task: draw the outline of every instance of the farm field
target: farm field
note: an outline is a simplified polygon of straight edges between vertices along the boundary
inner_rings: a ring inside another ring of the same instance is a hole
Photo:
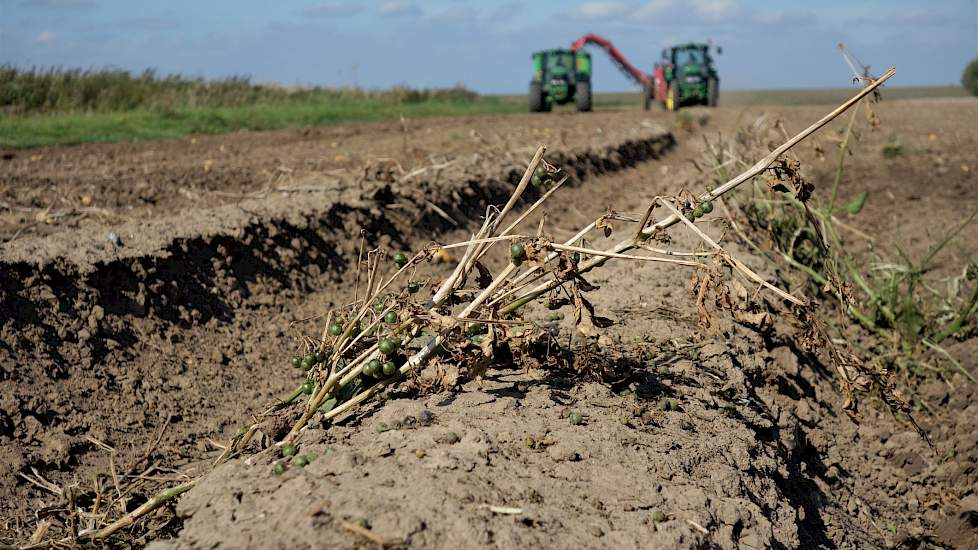
[[[86,526],[106,513],[134,510],[159,490],[208,470],[241,425],[302,382],[305,374],[286,365],[296,348],[295,330],[319,334],[322,322],[299,323],[351,302],[361,283],[355,264],[362,229],[372,245],[404,251],[470,238],[489,204],[503,204],[539,144],[571,180],[546,205],[548,227],[558,241],[611,209],[635,218],[654,197],[705,191],[716,179],[704,160],[720,135],[729,140],[763,126],[792,136],[830,109],[803,90],[796,96],[724,92],[720,108],[647,112],[598,96],[594,113],[467,115],[183,137],[161,141],[105,143],[4,150],[0,162],[0,461],[0,482],[0,544],[24,544],[44,521],[65,534],[68,516]],[[718,331],[702,330],[688,271],[656,263],[613,261],[587,277],[597,312],[611,320],[602,354],[611,374],[589,377],[516,359],[491,366],[479,380],[441,373],[442,386],[406,388],[302,434],[302,450],[319,456],[310,465],[273,476],[277,450],[266,446],[294,422],[297,410],[265,425],[247,456],[220,465],[180,499],[120,536],[131,545],[157,548],[242,547],[411,547],[705,547],[972,548],[978,545],[978,429],[975,425],[978,340],[974,326],[944,344],[961,365],[899,379],[927,443],[903,414],[892,414],[875,393],[861,395],[858,413],[849,417],[835,369],[802,348],[786,320],[761,331],[724,318]],[[913,97],[876,104],[880,127],[857,130],[837,200],[846,205],[866,193],[857,213],[843,213],[847,243],[860,258],[924,255],[939,236],[978,207],[978,100]],[[841,117],[793,151],[819,198],[829,193],[847,120]],[[802,296],[814,290],[764,258],[730,228],[720,204],[701,228],[766,279]],[[978,232],[970,225],[935,257],[932,273],[946,284],[975,285],[961,273],[978,259]],[[527,317],[568,341],[574,330],[572,307],[554,314],[541,308]],[[696,235],[677,226],[672,247],[695,249]],[[455,264],[436,262],[422,269],[433,281],[446,277]],[[79,516],[64,512],[68,485]],[[486,263],[493,272],[506,264],[501,254]],[[617,236],[590,244],[605,249]],[[540,212],[526,220],[534,231]]]

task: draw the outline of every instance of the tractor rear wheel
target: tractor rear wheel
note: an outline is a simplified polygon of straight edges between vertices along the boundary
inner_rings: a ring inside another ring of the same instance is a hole
[[[575,91],[576,104],[578,112],[588,112],[592,110],[591,85],[590,80],[585,80],[576,82]]]
[[[707,105],[710,107],[716,107],[718,104],[718,81],[714,78],[710,78],[707,83]]]
[[[538,82],[531,82],[529,86],[529,95],[528,100],[530,112],[542,112],[546,110],[546,99],[543,93],[542,87],[542,83]]]

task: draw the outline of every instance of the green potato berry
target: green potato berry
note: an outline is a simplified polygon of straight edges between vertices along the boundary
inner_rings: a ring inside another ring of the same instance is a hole
[[[381,362],[377,359],[371,359],[363,368],[363,373],[368,376],[375,376],[382,368]]]
[[[339,336],[343,334],[344,330],[343,325],[337,322],[330,325],[329,331],[332,336]]]
[[[300,368],[301,366],[302,359],[298,356],[292,356],[289,360],[289,364],[294,368]]]
[[[540,187],[542,183],[542,177],[536,174],[534,174],[531,178],[531,184],[535,187]]]
[[[300,365],[300,369],[307,372],[312,369],[315,363],[313,361],[309,361],[307,356],[306,358],[303,358]]]
[[[536,168],[534,172],[534,176],[538,176],[539,178],[543,178],[548,175],[548,171],[545,166],[541,162]]]
[[[301,456],[295,456],[291,461],[295,466],[300,467],[304,467],[310,462],[305,456],[299,455]]]
[[[394,375],[397,371],[397,366],[392,362],[388,361],[383,363],[382,368],[383,375],[388,377]]]
[[[315,353],[308,353],[303,359],[304,362],[308,362],[311,364],[316,364],[317,362],[317,357]]]
[[[281,462],[276,462],[273,466],[272,471],[274,475],[278,476],[283,474],[286,470],[286,465]]]
[[[710,201],[704,201],[700,206],[705,214],[711,213],[713,211],[714,207],[713,203]]]
[[[694,220],[701,217],[705,214],[704,213],[701,207],[697,206],[691,213],[688,217]]]
[[[294,456],[297,452],[297,448],[293,445],[284,445],[281,449],[282,456],[287,457]]]
[[[388,338],[383,340],[379,343],[379,349],[382,354],[386,355],[390,355],[396,352],[399,346],[399,342],[397,340]]]
[[[651,515],[651,518],[654,523],[661,523],[667,519],[665,513],[660,510],[654,510]]]
[[[385,308],[385,306],[383,302],[376,302],[373,306],[373,308],[374,312],[378,314],[382,312]]]
[[[521,243],[513,243],[510,248],[511,255],[512,259],[521,260],[525,257],[526,253],[524,245]]]
[[[420,290],[420,284],[416,282],[412,281],[410,283],[409,281],[407,288],[409,293],[413,294],[416,293]]]
[[[583,424],[584,419],[582,414],[576,411],[570,413],[568,417],[569,421],[573,425],[579,425]]]
[[[385,314],[383,319],[385,323],[392,324],[397,323],[398,319],[397,313],[393,311],[390,311]]]
[[[408,263],[408,258],[403,252],[399,252],[393,255],[393,261],[398,267],[402,267]]]
[[[306,381],[302,386],[302,392],[307,395],[313,394],[315,387],[314,383],[310,381]]]

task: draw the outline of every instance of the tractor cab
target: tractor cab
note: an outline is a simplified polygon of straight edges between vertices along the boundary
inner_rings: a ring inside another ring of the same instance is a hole
[[[688,43],[673,46],[662,51],[661,61],[654,66],[653,85],[655,97],[667,110],[676,110],[682,106],[699,104],[713,106],[717,105],[719,80],[713,59],[710,54],[711,44]],[[723,49],[717,48],[717,53],[721,53]]]
[[[591,88],[590,84],[591,58],[587,52],[562,49],[553,49],[533,53],[533,77],[530,84],[529,95],[529,107],[531,112],[549,111],[554,104],[561,105],[575,100],[579,111],[589,111],[591,107]]]

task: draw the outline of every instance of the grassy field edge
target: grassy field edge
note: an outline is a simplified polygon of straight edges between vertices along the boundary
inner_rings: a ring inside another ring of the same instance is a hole
[[[417,103],[394,104],[378,100],[355,100],[340,102],[302,102],[268,103],[231,107],[182,108],[166,110],[146,108],[122,112],[80,112],[0,118],[0,148],[21,149],[47,146],[89,143],[170,139],[192,134],[215,134],[244,130],[264,130],[327,125],[345,122],[366,122],[396,119],[400,117],[412,118],[521,112],[526,109],[521,105],[490,96],[470,101],[429,101]]]

